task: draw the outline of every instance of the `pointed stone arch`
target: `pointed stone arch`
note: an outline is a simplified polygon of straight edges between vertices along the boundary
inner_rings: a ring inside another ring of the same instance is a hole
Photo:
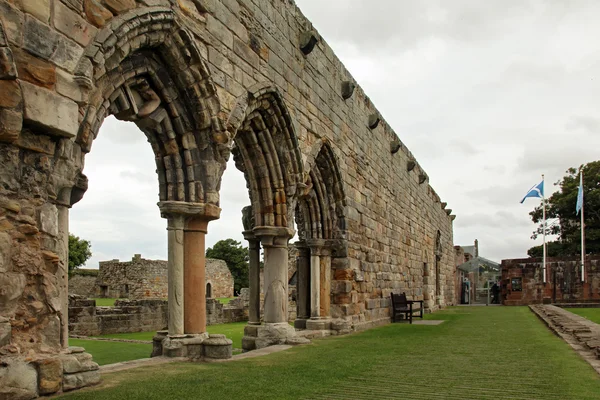
[[[215,88],[197,47],[189,32],[179,23],[171,8],[151,7],[131,11],[113,19],[97,34],[95,39],[86,49],[75,70],[75,79],[82,88],[89,91],[89,100],[80,111],[82,118],[76,140],[84,153],[88,153],[103,121],[111,113],[120,119],[134,121],[146,135],[154,151],[159,179],[159,197],[161,202],[174,201],[219,205],[218,185],[229,154],[228,136],[217,116],[220,108]]]
[[[277,89],[270,85],[258,84],[249,89],[247,94],[239,99],[227,122],[227,130],[234,143],[232,149],[236,165],[245,175],[254,214],[255,226],[290,227],[293,207],[296,200],[296,192],[301,185],[302,169],[301,156],[294,124],[281,95]]]

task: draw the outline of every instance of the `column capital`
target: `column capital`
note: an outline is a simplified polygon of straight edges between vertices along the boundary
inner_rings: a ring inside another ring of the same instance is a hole
[[[218,206],[212,204],[202,203],[196,203],[177,201],[162,201],[157,203],[163,218],[170,218],[171,216],[178,215],[188,218],[193,217],[197,217],[202,218],[208,221],[219,219],[221,210]]]
[[[264,226],[254,227],[253,232],[256,237],[259,238],[264,248],[265,247],[287,247],[288,242],[290,238],[294,236],[295,232],[292,228],[280,227]]]
[[[314,255],[327,256],[331,255],[332,249],[331,250],[332,245],[331,240],[323,239],[306,239],[306,244],[310,249],[312,254]]]

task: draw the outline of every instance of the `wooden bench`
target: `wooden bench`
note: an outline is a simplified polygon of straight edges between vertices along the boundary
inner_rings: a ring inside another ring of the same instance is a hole
[[[413,312],[419,311],[418,317],[423,318],[423,300],[408,300],[405,293],[397,294],[391,293],[392,313],[392,322],[397,322],[397,317],[403,314],[405,319],[409,320],[410,324],[412,324],[413,316]]]

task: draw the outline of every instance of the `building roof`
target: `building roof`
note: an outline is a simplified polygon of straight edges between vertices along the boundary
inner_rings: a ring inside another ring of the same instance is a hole
[[[458,269],[468,272],[472,271],[480,267],[486,267],[491,270],[500,271],[500,264],[490,260],[483,257],[474,257],[474,258],[458,266]],[[469,247],[474,247],[473,245]]]

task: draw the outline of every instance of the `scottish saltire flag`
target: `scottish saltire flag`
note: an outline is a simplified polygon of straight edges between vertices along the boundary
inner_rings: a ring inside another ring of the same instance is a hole
[[[580,212],[583,205],[583,185],[582,178],[580,175],[580,183],[578,191],[576,207],[576,216]]]
[[[526,198],[531,197],[536,197],[543,198],[544,194],[544,180],[537,185],[530,189],[521,201],[520,203],[524,202]]]

